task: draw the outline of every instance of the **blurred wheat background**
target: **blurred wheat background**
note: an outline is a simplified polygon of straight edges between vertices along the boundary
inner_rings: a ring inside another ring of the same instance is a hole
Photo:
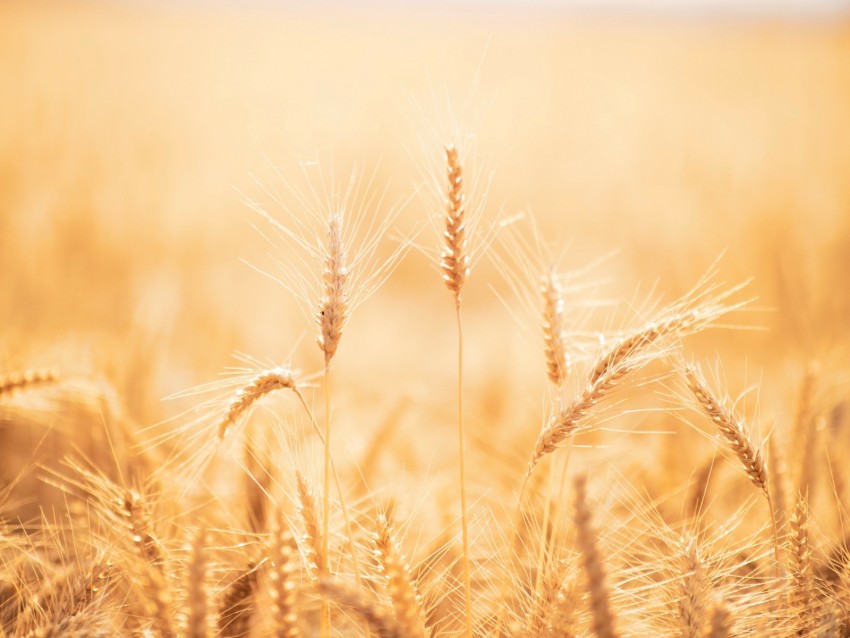
[[[817,380],[811,410],[831,422],[835,449],[847,449],[842,408],[848,396],[850,289],[850,27],[846,20],[572,12],[551,7],[282,5],[6,2],[0,4],[0,298],[0,372],[57,367],[63,380],[53,389],[27,391],[0,400],[5,521],[29,528],[46,510],[63,525],[70,497],[64,458],[88,458],[120,485],[137,456],[151,456],[131,469],[141,484],[169,457],[169,444],[150,445],[200,401],[193,395],[162,399],[215,380],[239,353],[315,374],[323,365],[304,306],[273,279],[287,260],[267,221],[245,202],[252,201],[282,222],[302,204],[295,193],[324,192],[358,177],[358,199],[375,203],[368,216],[398,212],[381,254],[407,239],[414,244],[383,287],[353,312],[335,364],[335,460],[357,509],[365,514],[397,502],[411,561],[446,529],[456,532],[454,411],[456,339],[452,306],[433,260],[440,240],[428,221],[439,218],[445,144],[456,141],[485,200],[481,226],[514,219],[482,252],[464,292],[469,478],[478,576],[489,584],[509,526],[528,455],[550,407],[537,314],[511,293],[509,235],[532,219],[579,286],[564,301],[584,333],[615,335],[643,326],[664,305],[684,295],[716,263],[716,282],[749,283],[736,299],[754,299],[716,328],[686,338],[681,353],[718,373],[709,377],[732,395],[751,389],[739,406],[761,441],[798,423],[806,370]],[[603,433],[569,462],[596,477],[665,503],[683,497],[697,468],[716,448],[695,430],[711,431],[694,411],[682,418],[681,389],[669,375],[654,389],[641,388],[612,425],[629,433]],[[163,547],[181,547],[187,529],[203,525],[229,539],[248,526],[236,510],[243,473],[238,445],[222,463],[231,478],[209,479],[210,504],[182,512],[189,520],[161,530]],[[813,518],[823,561],[843,538],[843,503],[834,503],[835,480],[823,476]],[[294,467],[318,473],[320,448],[285,435],[255,435],[285,443],[279,481],[292,484]],[[721,519],[752,496],[751,486],[730,467],[718,509]],[[658,631],[623,593],[624,634]],[[283,400],[250,420],[259,433],[267,423],[287,423],[294,408]],[[232,582],[232,549],[219,552],[211,599]],[[24,550],[7,540],[3,587],[21,591],[11,574]],[[496,598],[481,584],[475,606],[483,619]],[[378,455],[365,492],[358,486],[364,457]],[[114,609],[105,623],[116,632],[133,630]],[[5,623],[7,635],[26,635],[40,625]],[[111,441],[110,420],[121,421],[126,442]],[[765,517],[758,513],[745,534],[764,532]],[[796,634],[798,625],[786,620],[772,635]],[[448,612],[440,627],[450,635],[458,618]],[[306,400],[321,413],[319,389]],[[643,472],[663,459],[665,472]],[[4,593],[4,619],[15,605]],[[701,450],[684,458],[673,449]],[[252,635],[268,635],[257,620]],[[764,627],[744,619],[742,629]]]

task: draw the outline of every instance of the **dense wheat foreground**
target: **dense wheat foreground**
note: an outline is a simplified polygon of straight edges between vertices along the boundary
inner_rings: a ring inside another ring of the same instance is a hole
[[[0,331],[0,637],[403,637],[850,636],[850,287],[850,26],[843,20],[616,18],[541,9],[427,6],[313,9],[303,5],[7,2],[0,9]]]

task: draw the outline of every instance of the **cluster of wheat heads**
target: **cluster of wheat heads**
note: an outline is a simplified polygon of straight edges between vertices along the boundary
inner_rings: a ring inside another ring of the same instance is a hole
[[[422,638],[442,635],[555,637],[590,636],[850,636],[850,563],[844,538],[847,468],[842,404],[820,389],[821,372],[813,366],[803,375],[795,415],[780,426],[756,428],[725,393],[682,354],[682,337],[713,326],[746,303],[736,299],[741,287],[721,287],[709,275],[683,297],[657,310],[645,325],[591,340],[575,331],[567,307],[568,281],[555,262],[533,251],[520,259],[510,285],[537,308],[540,371],[550,383],[546,416],[533,433],[525,423],[512,424],[510,445],[523,450],[505,484],[477,499],[467,498],[467,448],[487,444],[465,432],[462,291],[472,272],[475,235],[477,206],[467,200],[461,154],[452,144],[447,149],[438,266],[455,306],[457,334],[457,473],[432,505],[414,513],[416,495],[383,491],[373,483],[375,459],[390,429],[381,426],[355,468],[335,463],[333,404],[346,388],[332,386],[332,366],[352,311],[391,271],[403,248],[379,263],[375,248],[389,226],[351,217],[343,204],[324,213],[317,233],[301,221],[273,226],[302,253],[300,259],[316,273],[309,282],[284,257],[282,282],[308,305],[324,365],[318,374],[304,376],[287,366],[250,366],[195,392],[212,394],[174,426],[140,429],[118,407],[101,384],[86,384],[53,370],[34,370],[0,376],[3,428],[34,427],[36,413],[59,422],[81,396],[94,408],[76,413],[71,438],[96,422],[103,445],[70,454],[60,466],[39,468],[40,479],[62,493],[63,499],[30,520],[15,514],[26,496],[13,481],[2,492],[0,636],[285,637],[351,635]],[[619,471],[597,470],[592,451],[611,418],[644,414],[630,403],[675,396],[659,411],[689,424],[680,431],[640,438],[651,467],[632,463],[628,446],[609,445],[608,453],[625,455]],[[251,412],[274,397],[280,418],[263,425]],[[684,480],[669,479],[668,459],[689,468]],[[292,451],[309,439],[318,443],[317,459]],[[320,384],[324,407],[318,410],[304,392]],[[529,246],[513,239],[506,244],[515,257]],[[646,438],[664,439],[662,450],[653,454]]]

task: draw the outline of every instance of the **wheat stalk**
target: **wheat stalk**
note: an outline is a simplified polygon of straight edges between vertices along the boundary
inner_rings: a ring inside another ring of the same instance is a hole
[[[453,144],[446,147],[448,187],[446,193],[444,244],[440,261],[444,282],[454,298],[458,340],[457,389],[457,422],[459,457],[459,482],[463,554],[463,570],[466,637],[472,638],[473,629],[470,556],[466,488],[465,443],[463,408],[463,334],[461,312],[461,291],[470,271],[470,261],[467,253],[464,198],[463,187],[463,173],[457,149]]]

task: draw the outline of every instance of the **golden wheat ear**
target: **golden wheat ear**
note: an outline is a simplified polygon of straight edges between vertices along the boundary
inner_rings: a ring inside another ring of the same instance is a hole
[[[598,545],[597,535],[592,522],[592,512],[587,500],[586,488],[588,479],[584,476],[579,476],[574,481],[575,501],[575,523],[578,545],[581,555],[581,562],[586,580],[593,633],[598,638],[617,638],[618,634],[615,629],[614,614],[610,604],[610,596],[607,581],[607,574]]]
[[[271,615],[274,638],[299,638],[300,634],[295,606],[297,584],[296,580],[298,567],[297,555],[298,549],[295,540],[286,523],[281,510],[277,509],[272,515],[268,554],[269,592],[272,603]]]
[[[225,415],[219,423],[217,429],[218,440],[223,440],[231,429],[250,411],[253,406],[262,396],[279,389],[296,390],[294,375],[291,369],[282,367],[278,367],[262,372],[253,377],[247,384],[237,390],[229,404]]]
[[[425,615],[416,582],[413,578],[408,564],[395,538],[390,524],[384,515],[379,515],[376,521],[376,530],[373,536],[374,554],[384,580],[386,590],[393,604],[396,619],[408,638],[426,638]]]
[[[186,621],[185,638],[208,638],[208,607],[209,603],[206,583],[207,575],[207,567],[206,532],[202,529],[196,532],[189,547],[190,556],[186,573]]]
[[[0,375],[0,398],[10,395],[16,392],[40,386],[49,385],[58,382],[60,378],[59,372],[54,369],[29,369],[24,371],[7,373]]]

